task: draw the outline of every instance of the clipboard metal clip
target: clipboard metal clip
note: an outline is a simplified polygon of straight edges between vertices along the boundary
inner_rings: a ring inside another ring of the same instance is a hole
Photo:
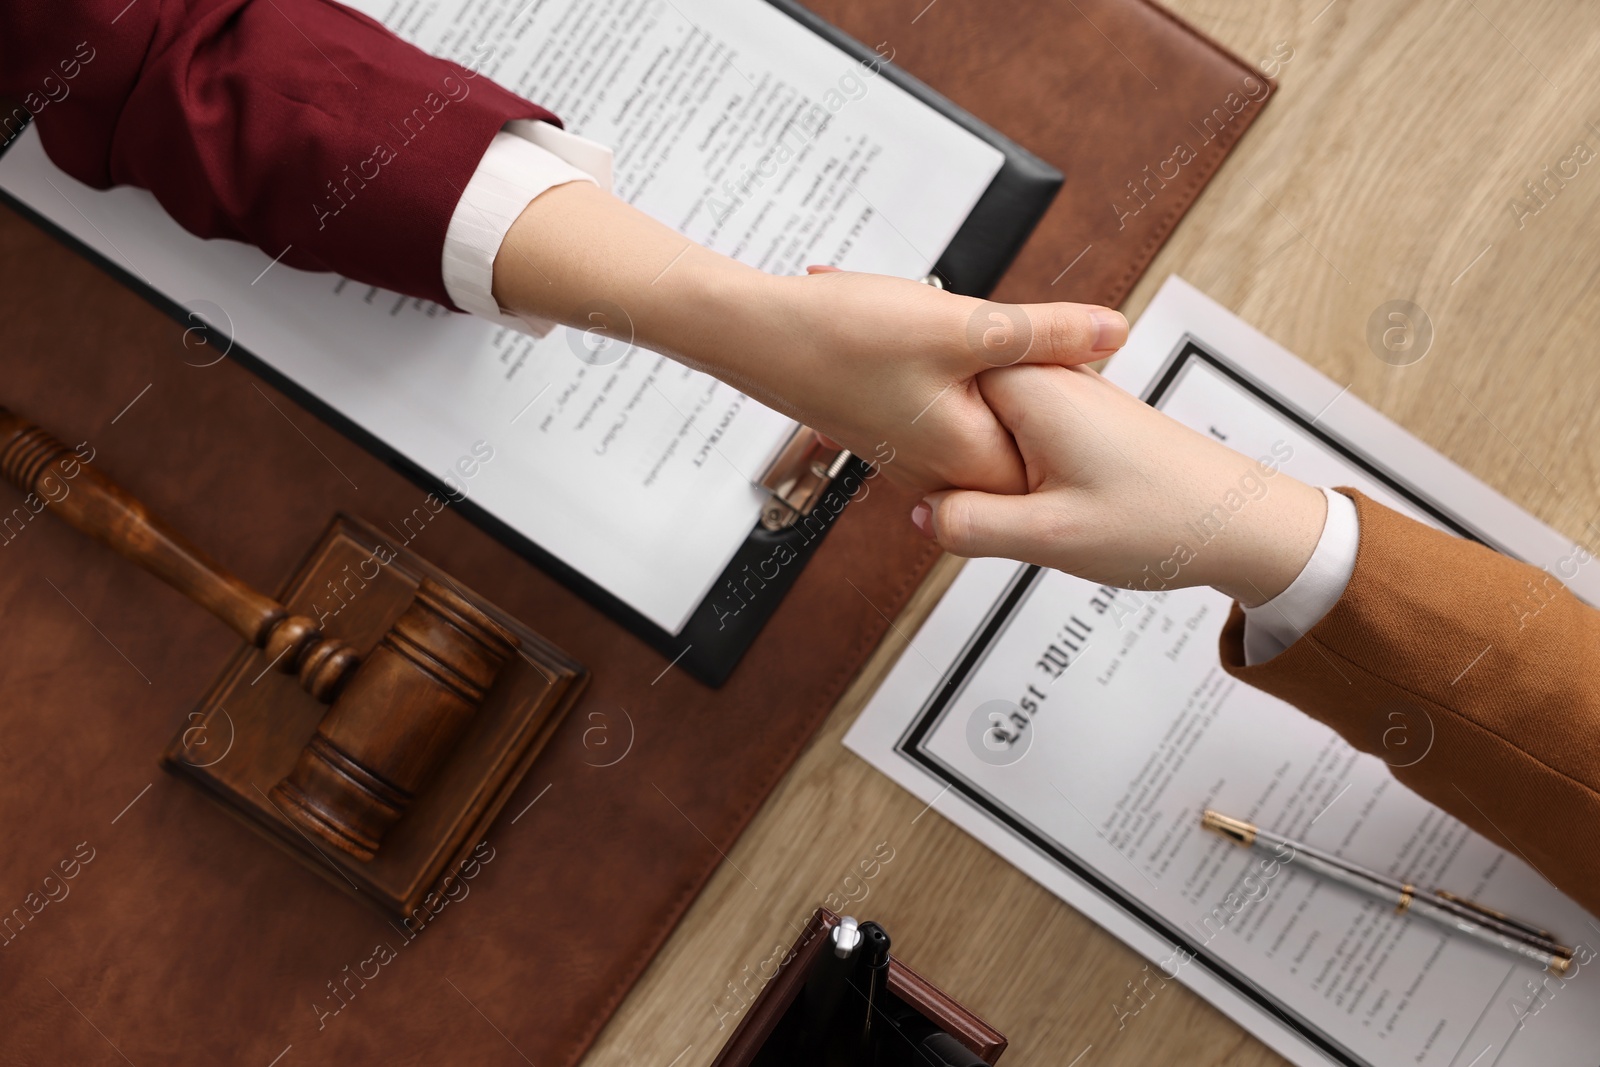
[[[809,515],[822,495],[853,456],[848,450],[824,444],[815,430],[800,424],[763,474],[759,484],[771,494],[761,513],[761,525],[771,532],[790,528],[803,516]]]

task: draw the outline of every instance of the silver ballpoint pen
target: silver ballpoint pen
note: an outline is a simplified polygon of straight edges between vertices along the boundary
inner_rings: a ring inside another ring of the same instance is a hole
[[[1553,975],[1563,976],[1569,971],[1574,950],[1556,942],[1550,933],[1443,890],[1423,890],[1245,822],[1208,809],[1202,815],[1202,825],[1246,847],[1265,848],[1293,854],[1284,860],[1377,898],[1394,903],[1397,914],[1414,913],[1540,964]]]

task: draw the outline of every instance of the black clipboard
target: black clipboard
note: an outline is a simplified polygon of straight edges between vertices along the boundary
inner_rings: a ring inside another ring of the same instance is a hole
[[[452,505],[467,520],[574,591],[680,669],[708,686],[719,687],[732,674],[828,532],[874,471],[863,459],[854,458],[836,473],[812,514],[788,529],[773,531],[758,523],[680,633],[667,631],[471,499]],[[1062,173],[793,0],[767,0],[773,6],[1004,154],[1002,166],[934,267],[934,276],[948,291],[982,297],[991,292],[1063,185]],[[440,479],[206,323],[194,313],[85,244],[1,189],[0,201],[104,269],[182,325],[207,331],[219,349],[425,491],[446,491]],[[15,138],[0,145],[1,156]]]

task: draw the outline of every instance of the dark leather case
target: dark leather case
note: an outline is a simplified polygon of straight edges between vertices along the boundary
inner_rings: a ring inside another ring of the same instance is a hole
[[[711,1067],[751,1067],[806,984],[806,977],[813,963],[828,944],[827,932],[839,923],[839,917],[825,908],[818,909],[781,965],[778,974],[765,984],[732,1036],[713,1062]],[[1008,1043],[1003,1035],[900,961],[891,953],[888,985],[890,994],[933,1021],[986,1063],[995,1064]]]

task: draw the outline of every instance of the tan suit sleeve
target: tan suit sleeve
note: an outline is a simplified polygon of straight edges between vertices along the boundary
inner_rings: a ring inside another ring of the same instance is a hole
[[[1551,574],[1408,519],[1352,490],[1340,489],[1356,503],[1360,525],[1359,551],[1352,578],[1337,605],[1296,643],[1266,663],[1245,667],[1242,646],[1244,616],[1236,604],[1220,638],[1221,659],[1228,673],[1303,710],[1335,730],[1357,749],[1382,757],[1406,786],[1521,858],[1593,914],[1600,915],[1600,613],[1580,601]],[[1567,576],[1596,562],[1580,548],[1570,558]]]

